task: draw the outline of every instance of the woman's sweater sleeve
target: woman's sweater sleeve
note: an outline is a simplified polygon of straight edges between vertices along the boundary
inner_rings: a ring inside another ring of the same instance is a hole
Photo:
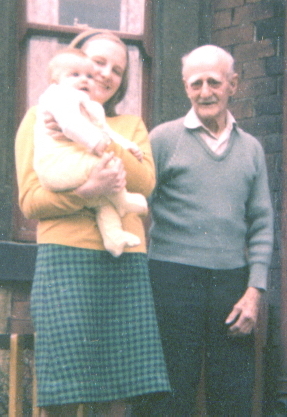
[[[127,182],[127,188],[129,192],[135,192],[140,193],[147,197],[151,194],[155,186],[155,171],[151,148],[147,130],[141,118],[134,116],[125,116],[121,116],[121,124],[117,120],[112,118],[108,119],[109,125],[119,133],[129,140],[130,140],[137,144],[143,153],[143,161],[139,162],[135,156],[130,151],[123,148],[120,145],[113,143],[110,148],[115,152],[116,156],[122,159],[127,174],[126,178]]]
[[[34,132],[34,128],[36,117],[36,108],[34,107],[27,112],[18,130],[16,137],[15,150],[16,166],[17,180],[19,192],[19,206],[26,218],[34,219],[39,219],[64,216],[74,213],[80,210],[86,205],[86,201],[72,192],[52,192],[45,189],[41,186],[33,167]]]

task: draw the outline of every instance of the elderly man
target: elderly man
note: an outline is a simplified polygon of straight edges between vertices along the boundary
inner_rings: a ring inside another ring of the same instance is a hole
[[[235,94],[239,77],[234,71],[234,61],[229,53],[215,45],[205,45],[194,50],[183,58],[183,80],[192,108],[185,117],[158,126],[150,133],[157,173],[157,185],[151,199],[152,223],[150,234],[149,263],[157,313],[173,394],[160,401],[148,404],[142,415],[157,416],[188,417],[194,414],[195,399],[203,361],[205,365],[205,383],[207,410],[209,416],[249,416],[251,412],[252,392],[254,377],[254,332],[261,296],[266,288],[267,274],[271,256],[273,235],[272,213],[264,154],[258,141],[238,127],[234,118],[227,109],[229,98]]]

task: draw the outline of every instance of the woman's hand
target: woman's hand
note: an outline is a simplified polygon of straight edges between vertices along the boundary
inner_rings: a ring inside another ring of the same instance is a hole
[[[86,182],[75,190],[76,194],[82,197],[87,199],[95,197],[104,196],[121,191],[126,185],[126,173],[123,166],[122,162],[119,158],[115,158],[113,152],[105,153],[98,164],[91,172],[90,176]]]

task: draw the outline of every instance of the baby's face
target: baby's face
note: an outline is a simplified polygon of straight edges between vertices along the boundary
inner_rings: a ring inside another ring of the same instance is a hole
[[[70,62],[63,68],[59,78],[59,84],[69,86],[85,92],[89,95],[90,99],[95,88],[94,71],[94,66],[92,62],[88,59],[83,58],[75,56],[72,63]]]

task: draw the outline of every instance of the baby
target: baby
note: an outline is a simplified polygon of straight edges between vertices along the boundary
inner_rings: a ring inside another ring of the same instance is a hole
[[[69,48],[59,52],[49,63],[50,77],[51,84],[44,93],[40,96],[34,135],[34,168],[43,187],[56,192],[75,189],[84,184],[95,167],[109,144],[114,141],[130,151],[140,162],[143,156],[138,146],[111,129],[106,122],[104,109],[102,105],[92,99],[95,86],[93,62],[81,50]],[[147,211],[147,202],[143,195],[135,193],[130,193],[125,188],[121,192],[112,194],[104,198],[92,200],[89,207],[96,207],[96,220],[103,239],[104,247],[115,257],[120,256],[126,246],[131,247],[136,246],[141,242],[137,236],[122,229],[121,219],[126,213],[133,212],[144,215]],[[56,139],[45,126],[47,115],[52,116],[60,126],[64,136]]]

